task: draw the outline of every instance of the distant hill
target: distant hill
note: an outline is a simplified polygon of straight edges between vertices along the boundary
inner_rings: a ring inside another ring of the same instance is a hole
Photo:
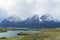
[[[27,20],[21,21],[21,19],[19,17],[15,16],[11,16],[3,20],[0,24],[1,27],[15,27],[28,28],[52,28],[59,27],[60,25],[60,21],[57,19],[56,19],[49,14],[45,14],[40,17],[37,15],[33,15],[33,16],[26,19]]]

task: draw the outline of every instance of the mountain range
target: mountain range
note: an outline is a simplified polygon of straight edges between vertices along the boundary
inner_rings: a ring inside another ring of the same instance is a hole
[[[18,17],[16,16],[11,16],[3,20],[0,24],[1,27],[14,27],[27,28],[55,28],[60,26],[60,21],[57,19],[56,19],[49,14],[45,14],[41,16],[41,17],[37,15],[32,15],[34,16],[30,17],[23,21]]]

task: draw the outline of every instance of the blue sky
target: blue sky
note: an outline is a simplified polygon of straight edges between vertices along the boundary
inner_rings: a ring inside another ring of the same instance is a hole
[[[13,15],[17,15],[23,20],[29,17],[30,16],[34,15],[35,14],[39,15],[40,16],[47,13],[51,14],[52,16],[58,19],[60,19],[60,0],[0,0],[0,20],[2,20],[8,17],[9,16]]]

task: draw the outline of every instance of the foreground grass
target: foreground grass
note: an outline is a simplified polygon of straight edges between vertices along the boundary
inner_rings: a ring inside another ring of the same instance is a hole
[[[25,35],[21,36],[20,36],[13,38],[1,39],[0,40],[60,40],[60,28],[52,28],[50,29],[44,29],[44,31],[43,32],[35,33],[31,33],[28,35],[23,36]]]

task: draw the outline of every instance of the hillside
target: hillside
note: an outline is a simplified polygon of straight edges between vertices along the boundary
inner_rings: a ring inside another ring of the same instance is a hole
[[[55,28],[60,26],[60,21],[57,19],[56,19],[49,14],[45,14],[41,16],[41,17],[37,15],[33,15],[32,17],[28,17],[26,20],[22,21],[19,17],[15,16],[12,16],[5,19],[0,23],[0,27],[14,27],[27,28]]]

